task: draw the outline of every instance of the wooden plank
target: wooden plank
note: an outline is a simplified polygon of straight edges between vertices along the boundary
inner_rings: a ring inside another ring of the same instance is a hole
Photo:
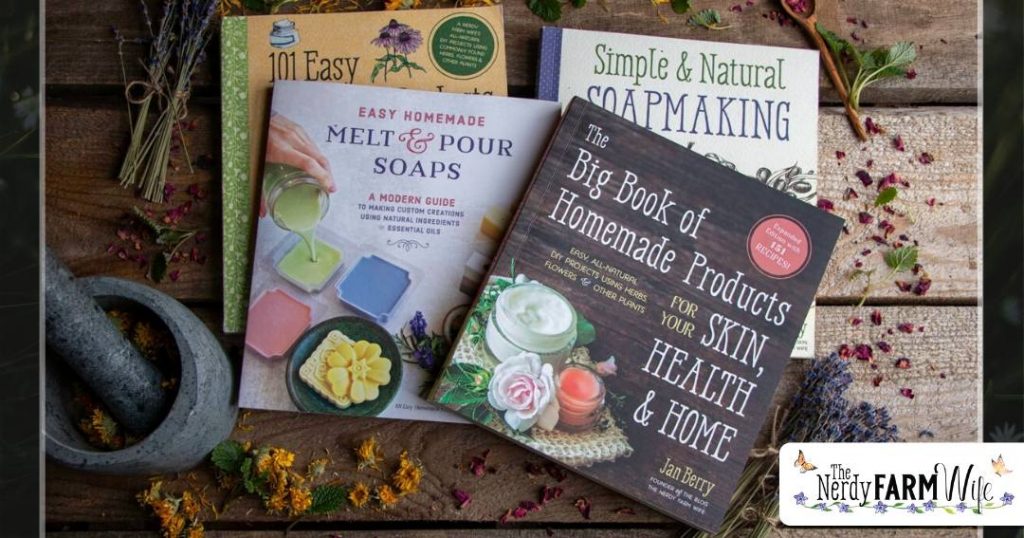
[[[526,529],[510,526],[499,529],[452,529],[385,531],[352,531],[347,524],[343,527],[321,531],[289,531],[288,538],[322,538],[326,536],[343,536],[347,538],[478,538],[547,538],[551,536],[562,538],[616,538],[628,533],[631,538],[677,538],[684,527],[669,527],[649,529],[639,529],[635,527],[626,527],[614,529],[577,528],[539,529]],[[953,529],[933,528],[929,529],[900,529],[900,536],[907,538],[937,538],[977,536],[977,530],[969,528]],[[56,538],[137,538],[138,532],[83,531],[75,532],[50,532],[45,533]],[[207,538],[281,538],[281,531],[206,531]],[[829,529],[830,535],[854,538],[871,538],[892,536],[892,529]],[[781,535],[797,538],[821,536],[821,529],[802,529],[789,528],[781,530]],[[335,531],[344,531],[344,535],[331,535]]]
[[[845,118],[838,109],[822,109],[819,131],[819,195],[835,204],[835,213],[846,219],[849,233],[841,236],[819,291],[819,300],[844,301],[862,296],[867,281],[863,278],[850,279],[857,261],[863,262],[863,270],[875,269],[878,287],[870,293],[871,298],[908,299],[915,296],[901,291],[894,283],[897,278],[917,281],[908,273],[885,279],[887,271],[882,256],[890,247],[876,244],[870,237],[885,234],[879,227],[883,219],[891,220],[897,228],[888,239],[899,241],[901,233],[920,242],[920,261],[934,282],[925,299],[942,300],[946,299],[975,300],[979,294],[979,229],[981,180],[980,171],[977,108],[925,108],[921,109],[877,109],[865,111],[865,115],[882,125],[886,132],[875,136],[866,144],[858,143],[845,122]],[[877,184],[891,172],[910,183],[909,189],[897,184],[900,193],[891,207],[908,214],[909,218],[894,217],[873,205],[878,193]],[[868,172],[874,183],[866,188],[855,175],[860,169]],[[867,224],[860,224],[859,212],[868,212],[874,220]],[[922,164],[919,159],[924,151],[935,159],[931,164]],[[898,135],[903,140],[905,151],[897,150],[893,140]],[[847,200],[845,194],[852,187],[860,197]],[[837,159],[836,151],[845,152],[845,158]],[[863,255],[864,249],[871,249],[871,254]]]
[[[344,482],[378,479],[371,472],[356,472],[351,448],[367,436],[377,435],[390,462],[405,448],[424,463],[425,474],[420,493],[407,498],[395,509],[385,512],[372,509],[348,510],[321,519],[325,521],[373,521],[391,524],[398,521],[473,522],[491,524],[520,499],[534,499],[544,484],[555,484],[549,476],[532,478],[524,470],[525,462],[540,459],[474,426],[368,419],[327,418],[322,416],[252,411],[241,421],[232,438],[285,447],[296,451],[298,468],[329,451],[333,461],[327,472]],[[926,326],[923,333],[884,335],[895,351],[891,356],[878,352],[877,371],[857,360],[850,366],[855,379],[848,398],[888,406],[904,438],[909,441],[976,441],[979,377],[976,307],[879,307],[884,324],[876,327],[867,321],[855,327],[846,322],[850,314],[867,315],[870,309],[855,310],[851,307],[819,307],[818,312],[818,353],[827,353],[843,343],[875,342],[879,333],[901,321]],[[47,525],[104,525],[119,528],[143,528],[148,520],[132,499],[147,483],[147,478],[90,475],[47,464]],[[528,525],[585,525],[572,501],[583,495],[593,501],[592,524],[671,525],[671,520],[573,474],[559,485],[565,489],[564,497],[520,521]],[[216,525],[269,524],[282,520],[266,515],[254,501],[241,500],[232,504]],[[795,359],[788,366],[773,405],[789,400],[810,362]],[[470,458],[490,449],[487,462],[496,472],[477,479],[466,469]],[[191,482],[206,487],[212,501],[219,503],[222,497],[207,466],[197,470]],[[473,503],[459,511],[449,492],[456,487],[472,492]],[[892,357],[909,356],[913,367],[902,371],[893,366]],[[169,487],[180,488],[191,481],[186,476],[168,482]],[[898,394],[901,387],[912,388],[916,396],[912,401]],[[631,507],[636,515],[616,514],[618,507]],[[885,378],[876,388],[871,380],[880,373]],[[761,438],[766,439],[771,427],[766,423]],[[934,435],[920,437],[922,429]],[[321,521],[311,516],[303,521]]]
[[[847,0],[823,14],[823,23],[849,40],[852,32],[871,45],[888,44],[898,39],[914,41],[920,47],[915,80],[897,79],[875,85],[862,96],[865,104],[977,103],[976,2],[914,0],[895,4],[887,0]],[[142,16],[131,4],[60,0],[50,3],[46,22],[47,50],[46,65],[48,85],[97,85],[111,88],[122,85],[122,75],[111,27],[119,28],[129,38],[143,35]],[[669,22],[660,22],[652,4],[644,0],[607,0],[605,10],[599,2],[580,9],[567,8],[559,25],[565,27],[685,38],[808,48],[808,42],[794,25],[782,26],[764,16],[780,9],[773,0],[757,0],[752,7],[742,2],[730,2],[743,8],[742,13],[729,12],[727,4],[705,0],[694,2],[693,12],[709,7],[718,8],[731,29],[715,32],[686,25],[687,16],[673,15],[666,5],[661,8]],[[509,84],[521,95],[531,95],[535,80],[539,30],[545,23],[528,11],[525,1],[505,2]],[[194,83],[202,92],[215,93],[216,61],[204,65]],[[137,77],[142,70],[136,60],[144,49],[139,44],[125,44],[124,59],[130,77]],[[835,102],[834,92],[822,77],[822,97],[828,102]],[[868,21],[867,30],[845,21],[850,17]],[[218,55],[216,38],[209,51],[212,59]],[[382,4],[373,0],[365,3],[374,8]],[[445,4],[446,0],[434,0],[426,5]],[[154,3],[151,13],[160,13]]]
[[[889,134],[876,136],[868,145],[858,144],[838,109],[822,109],[819,151],[821,196],[836,202],[836,213],[847,219],[852,234],[842,236],[818,295],[826,301],[853,302],[861,295],[865,281],[848,279],[855,261],[862,258],[867,268],[883,268],[880,250],[868,238],[879,230],[858,224],[857,212],[873,202],[875,188],[864,188],[853,175],[870,158],[875,160],[870,172],[876,179],[895,170],[913,186],[900,194],[899,203],[911,209],[917,220],[907,231],[921,242],[921,260],[935,282],[925,300],[973,301],[978,297],[977,266],[978,178],[976,109],[972,106],[911,109],[869,109],[866,113],[887,128]],[[78,275],[104,274],[144,280],[144,271],[134,263],[122,261],[106,251],[127,213],[141,201],[119,186],[115,178],[127,140],[127,116],[121,103],[110,99],[91,102],[52,101],[48,106],[46,208],[47,241]],[[206,229],[209,239],[201,248],[208,257],[206,264],[184,264],[177,282],[166,281],[159,287],[182,300],[220,300],[219,177],[217,170],[198,170],[193,176],[182,166],[169,174],[169,181],[180,188],[174,203],[189,198],[183,191],[196,182],[209,194],[184,221],[185,226]],[[213,106],[194,104],[190,121],[196,128],[188,133],[190,156],[216,156],[218,116]],[[899,291],[890,279],[870,295],[878,299],[911,301],[921,299]],[[892,147],[891,136],[902,134],[908,150],[901,153]],[[935,156],[935,163],[923,166],[914,159],[923,150]],[[863,194],[859,199],[843,201],[843,192],[853,185]],[[841,163],[834,157],[838,149],[847,152]],[[927,207],[926,200],[935,197],[936,207]],[[870,256],[859,255],[866,247],[874,250]]]

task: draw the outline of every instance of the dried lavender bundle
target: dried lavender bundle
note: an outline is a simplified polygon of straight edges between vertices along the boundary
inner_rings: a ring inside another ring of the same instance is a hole
[[[773,425],[773,433],[768,447],[755,450],[742,475],[723,524],[716,536],[737,536],[760,537],[768,536],[778,524],[778,448],[786,442],[893,442],[898,440],[898,427],[892,423],[887,409],[863,402],[854,405],[846,398],[845,393],[853,381],[848,362],[834,353],[815,361],[806,373],[800,388],[784,411],[778,410]],[[711,535],[693,531],[683,535],[705,537]]]
[[[191,89],[191,79],[196,69],[205,59],[205,48],[211,37],[210,27],[217,5],[217,0],[165,0],[159,26],[155,31],[145,0],[139,0],[150,38],[148,56],[143,62],[146,79],[128,82],[125,74],[125,89],[129,110],[131,140],[118,176],[123,187],[136,186],[147,200],[161,203],[170,155],[171,140],[176,130],[181,135],[180,123],[187,114],[187,103]],[[115,36],[120,46],[127,40],[115,30]],[[155,114],[155,119],[150,122],[150,116]]]

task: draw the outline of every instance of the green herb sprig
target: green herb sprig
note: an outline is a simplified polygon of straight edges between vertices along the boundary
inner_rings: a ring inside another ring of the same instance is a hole
[[[148,228],[155,237],[155,243],[164,247],[164,251],[151,259],[148,275],[149,279],[156,283],[160,283],[166,275],[170,262],[185,243],[196,236],[199,230],[184,230],[171,226],[162,224],[153,219],[138,207],[133,207],[134,216]]]
[[[890,250],[883,255],[886,266],[891,270],[881,281],[891,280],[895,276],[900,273],[911,271],[917,263],[918,257],[918,247],[913,245],[909,245]],[[875,288],[877,281],[873,280],[874,269],[870,270],[859,270],[854,272],[851,276],[852,279],[862,275],[867,277],[867,283],[857,307],[863,306],[869,295]]]
[[[696,27],[702,27],[711,30],[723,30],[731,27],[731,25],[723,25],[721,16],[717,10],[711,9],[705,9],[693,15],[688,20],[688,25]]]
[[[818,23],[814,26],[828,46],[838,68],[839,74],[848,95],[848,101],[854,110],[859,110],[861,96],[864,89],[874,83],[887,78],[906,76],[909,66],[916,60],[916,50],[914,44],[909,42],[898,42],[891,46],[868,50],[861,50]]]

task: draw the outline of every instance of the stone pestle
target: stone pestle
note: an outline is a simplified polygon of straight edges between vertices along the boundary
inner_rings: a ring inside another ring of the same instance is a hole
[[[63,360],[102,401],[123,427],[137,433],[149,433],[160,423],[167,408],[167,394],[161,387],[162,375],[153,363],[142,356],[109,319],[91,295],[81,289],[66,266],[47,247],[46,251],[45,302],[46,343],[52,354]]]

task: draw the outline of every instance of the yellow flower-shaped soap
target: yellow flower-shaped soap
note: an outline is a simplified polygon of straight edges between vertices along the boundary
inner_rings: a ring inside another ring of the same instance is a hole
[[[381,356],[382,348],[377,344],[362,340],[351,344],[342,341],[324,356],[327,364],[326,380],[333,394],[339,398],[351,400],[354,404],[375,400],[379,395],[379,387],[388,384],[390,380],[391,361]]]

